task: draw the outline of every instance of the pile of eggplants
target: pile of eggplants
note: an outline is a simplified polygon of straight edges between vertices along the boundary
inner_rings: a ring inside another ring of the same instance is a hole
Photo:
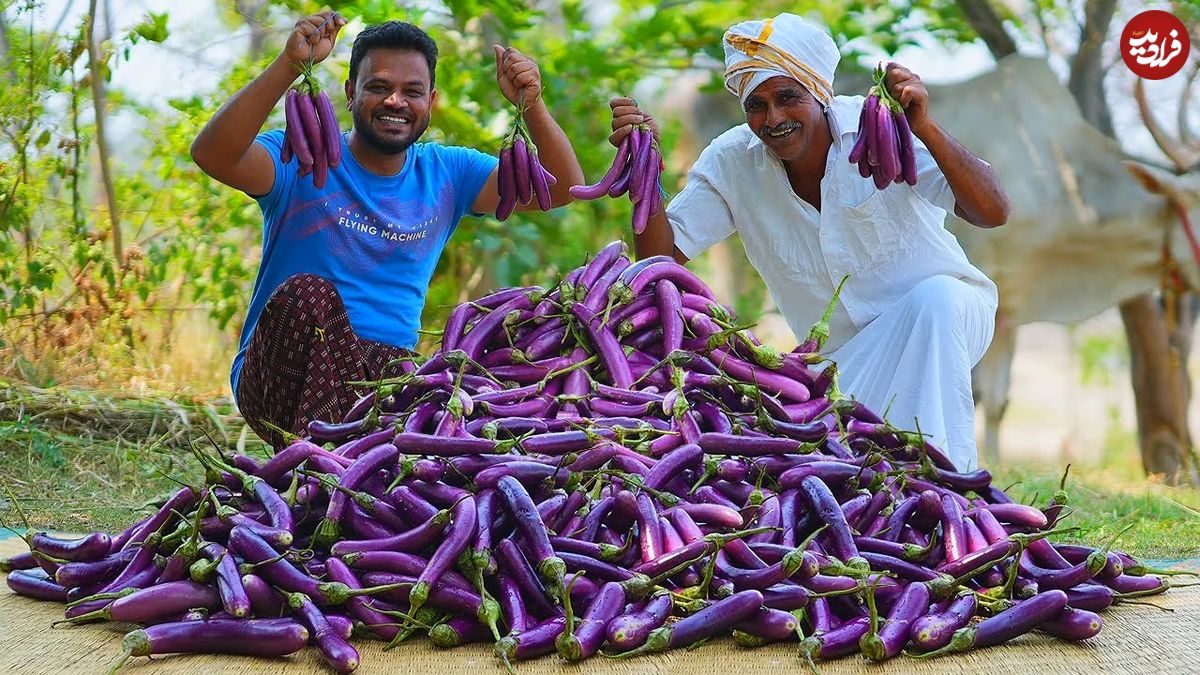
[[[996,644],[1034,630],[1074,642],[1093,637],[1109,605],[1167,590],[1167,576],[1116,550],[1054,543],[1055,527],[1069,512],[1062,490],[1042,505],[1015,504],[984,470],[962,472],[916,432],[894,428],[870,409],[837,393],[835,367],[819,357],[826,325],[789,354],[761,345],[689,270],[662,257],[630,262],[624,244],[616,241],[552,288],[505,288],[455,308],[445,324],[442,348],[426,358],[398,361],[400,376],[357,385],[364,394],[342,420],[318,421],[266,461],[197,447],[205,483],[178,489],[156,511],[118,534],[98,532],[70,540],[30,532],[30,551],[4,562],[10,588],[29,597],[69,603],[64,622],[118,621],[143,625],[127,635],[123,657],[184,652],[284,655],[312,643],[335,671],[348,672],[359,664],[351,639],[378,639],[394,645],[419,634],[441,647],[490,642],[503,664],[553,653],[572,662],[601,653],[619,658],[683,647],[723,634],[745,647],[792,641],[806,662],[857,654],[879,661],[905,653],[924,656]]]

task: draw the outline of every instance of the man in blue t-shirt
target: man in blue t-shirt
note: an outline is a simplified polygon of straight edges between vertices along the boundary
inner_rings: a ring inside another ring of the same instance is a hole
[[[354,41],[345,93],[354,127],[341,135],[342,160],[319,189],[312,174],[301,175],[297,160],[285,161],[283,130],[260,132],[272,110],[297,78],[301,63],[324,61],[346,19],[327,10],[298,21],[282,52],[262,74],[235,94],[208,122],[192,144],[192,160],[211,177],[254,196],[264,215],[262,259],[230,378],[238,407],[253,430],[277,448],[283,441],[280,430],[297,433],[312,419],[340,421],[356,395],[344,382],[380,378],[386,366],[415,346],[426,291],[441,252],[463,216],[495,212],[498,201],[496,158],[473,149],[417,142],[428,127],[437,96],[435,86],[437,46],[427,34],[411,24],[393,21],[365,28]],[[529,105],[524,117],[544,166],[558,179],[550,194],[555,207],[570,203],[569,187],[583,183],[583,174],[570,143],[545,106],[538,66],[519,52],[496,45],[497,78],[502,94],[515,105],[521,94]]]

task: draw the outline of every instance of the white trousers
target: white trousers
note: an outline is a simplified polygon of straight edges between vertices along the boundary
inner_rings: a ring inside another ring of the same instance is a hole
[[[918,426],[928,441],[945,450],[959,470],[978,468],[970,369],[981,359],[993,337],[996,307],[991,298],[974,286],[954,277],[936,276],[923,281],[829,356],[838,366],[838,384],[843,395],[853,397],[882,416],[886,410],[886,420],[900,429],[916,430]]]

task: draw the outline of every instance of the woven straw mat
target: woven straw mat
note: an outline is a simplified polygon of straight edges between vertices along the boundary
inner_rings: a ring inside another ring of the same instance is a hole
[[[1069,644],[1044,635],[1027,635],[1005,645],[927,660],[899,657],[883,664],[872,664],[857,656],[818,664],[822,673],[912,674],[1081,673],[1153,673],[1157,675],[1200,672],[1200,588],[1177,588],[1150,600],[1164,609],[1135,605],[1115,606],[1102,615],[1106,624],[1099,636],[1083,643]],[[61,604],[33,601],[4,590],[0,590],[0,673],[60,674],[104,673],[121,651],[121,639],[131,625],[112,624],[51,628],[51,623],[62,616]],[[553,655],[515,664],[520,675],[551,673],[559,675],[661,673],[715,675],[807,673],[793,643],[750,650],[740,648],[724,637],[696,648],[617,661],[596,656],[580,664],[568,664]],[[504,671],[485,645],[472,645],[444,651],[434,648],[427,640],[415,639],[385,653],[380,642],[356,641],[362,659],[358,673],[465,673],[503,675]],[[285,659],[198,655],[179,655],[131,659],[122,671],[130,675],[224,673],[293,675],[328,672],[315,649],[310,648]],[[25,550],[19,538],[0,541],[0,557]],[[1172,566],[1200,570],[1200,561],[1179,561]]]

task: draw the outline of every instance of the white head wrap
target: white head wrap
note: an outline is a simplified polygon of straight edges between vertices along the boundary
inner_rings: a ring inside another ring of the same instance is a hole
[[[833,97],[832,83],[840,52],[830,36],[824,29],[793,14],[784,13],[772,19],[747,21],[733,25],[724,35],[726,89],[738,96],[742,103],[755,88],[769,78],[782,75],[797,80],[825,106],[829,105]]]

